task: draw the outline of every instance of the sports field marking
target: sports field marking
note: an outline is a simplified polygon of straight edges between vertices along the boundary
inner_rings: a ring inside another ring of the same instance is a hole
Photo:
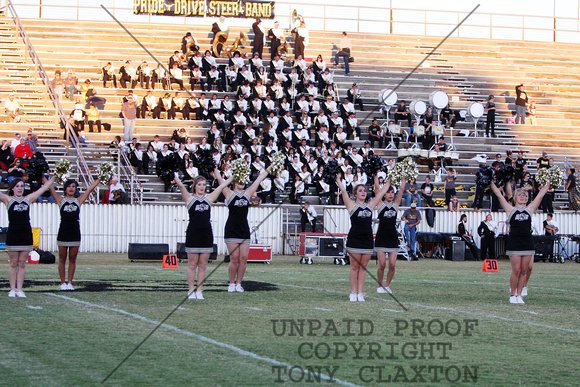
[[[391,312],[398,313],[402,312],[401,310],[389,309],[383,309],[381,310]]]
[[[95,308],[112,312],[136,319],[145,323],[155,325],[159,325],[164,328],[189,337],[223,348],[230,350],[240,355],[274,365],[290,368],[295,366],[270,358],[258,355],[230,344],[223,343],[213,339],[181,329],[171,325],[158,321],[133,313],[128,312],[117,308],[112,308],[102,305],[92,303],[73,298],[52,293],[44,293],[45,295],[57,298],[89,307]],[[357,387],[358,385],[329,376],[321,373],[320,377],[326,381],[336,383],[340,385]],[[305,368],[304,372],[308,372]]]
[[[27,306],[27,308],[34,310],[42,310],[43,308],[39,306],[29,306],[31,305]]]
[[[257,307],[253,307],[247,306],[244,308],[256,311],[262,311],[262,309]]]
[[[434,280],[430,280],[424,279],[420,282],[429,283],[454,284],[478,285],[489,285],[502,286],[506,286],[506,283],[503,282],[499,283],[488,282],[472,281],[452,281]],[[563,292],[567,293],[580,294],[580,291],[561,289],[534,285],[532,289],[540,289],[553,291],[558,292]],[[400,281],[404,281],[402,278]]]
[[[535,315],[539,315],[538,314],[537,312],[522,310],[516,310],[519,312],[523,313],[527,313]]]
[[[453,312],[476,316],[484,317],[490,319],[496,319],[508,322],[515,322],[538,327],[557,330],[571,333],[580,334],[580,330],[557,327],[539,323],[516,319],[481,313],[466,311],[454,308],[424,305],[415,303],[408,303],[410,305],[421,308]],[[345,295],[345,303],[347,303],[346,296],[348,293],[345,291],[337,291],[325,289],[288,284],[278,283],[273,284],[277,286],[284,286],[317,291]],[[377,300],[384,302],[394,302],[391,300],[378,297],[368,296],[365,298]]]
[[[315,307],[314,310],[325,311],[330,312],[334,310],[331,309],[322,308],[318,307]]]

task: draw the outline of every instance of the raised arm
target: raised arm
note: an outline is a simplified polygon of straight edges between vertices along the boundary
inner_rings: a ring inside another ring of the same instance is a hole
[[[6,205],[7,207],[9,204],[10,200],[10,196],[9,196],[4,193],[0,191],[0,201]]]
[[[258,189],[261,183],[270,173],[273,166],[273,164],[270,165],[270,166],[263,171],[253,183],[246,191],[247,195],[251,197],[254,192]]]
[[[28,201],[31,203],[37,201],[40,196],[51,187],[57,177],[54,174],[47,182],[36,191],[28,195],[27,196]]]
[[[528,210],[532,213],[536,211],[540,204],[544,196],[548,191],[550,188],[550,182],[542,187],[535,199],[527,206]]]
[[[174,177],[174,181],[175,183],[179,188],[182,195],[182,197],[186,204],[190,202],[192,198],[192,196],[188,191],[179,178],[178,173],[175,173]]]
[[[220,185],[224,182],[223,178],[218,168],[214,168],[214,176],[217,180]],[[225,187],[224,187],[222,191],[226,199],[227,201],[233,193],[233,191],[227,186]],[[251,196],[251,195],[252,194],[248,195]]]
[[[339,189],[340,190],[343,201],[346,207],[349,212],[354,208],[354,203],[349,196],[347,191],[346,190],[346,189],[342,183],[341,174],[339,173],[336,178],[336,182]]]
[[[83,204],[87,199],[92,191],[99,185],[100,181],[100,179],[96,178],[93,182],[85,191],[82,195],[79,196],[78,200],[79,204]]]
[[[513,209],[513,206],[509,203],[507,201],[504,197],[499,189],[495,184],[493,181],[491,184],[491,189],[498,199],[501,205],[505,212],[509,214]]]
[[[56,192],[53,185],[50,185],[49,190],[50,193],[54,200],[55,200],[56,204],[60,206],[61,203],[63,198],[62,197],[61,195]],[[48,180],[44,177],[42,177],[42,181],[41,181],[44,185]]]
[[[394,201],[395,206],[399,206],[401,202],[404,192],[402,189],[399,189],[397,193],[397,195]],[[401,181],[401,185],[402,187],[405,183],[406,185],[406,179],[403,178]],[[390,181],[389,182],[390,184]]]
[[[224,181],[208,195],[207,196],[207,200],[211,203],[215,202],[219,196],[222,192],[222,190],[230,184],[233,180],[233,175],[228,178],[228,179]]]
[[[379,191],[375,191],[375,196],[369,203],[369,207],[373,208],[377,207],[382,200],[382,199],[385,195],[390,187],[390,178]],[[375,183],[377,183],[378,179],[377,180]],[[377,186],[378,188],[378,183]]]

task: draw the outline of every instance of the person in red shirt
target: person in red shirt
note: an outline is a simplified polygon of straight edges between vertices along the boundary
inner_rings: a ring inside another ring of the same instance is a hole
[[[29,145],[25,143],[25,139],[21,137],[20,142],[21,143],[15,147],[14,154],[15,158],[21,158],[23,162],[22,163],[23,168],[26,168],[28,163],[27,160],[31,159],[33,157],[33,153],[32,150]]]

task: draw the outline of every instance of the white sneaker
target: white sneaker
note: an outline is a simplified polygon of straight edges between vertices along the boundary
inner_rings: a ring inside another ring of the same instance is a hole
[[[59,286],[59,290],[64,291],[68,290],[67,285],[66,283],[61,283],[60,288]]]
[[[377,288],[377,293],[384,294],[392,294],[392,292],[389,286],[384,287],[380,286],[382,287]]]
[[[349,298],[350,302],[357,302],[358,300],[358,298],[357,293],[350,293],[350,294]]]
[[[241,284],[236,284],[235,287],[235,291],[238,292],[243,293],[245,291],[242,286]]]
[[[358,293],[357,300],[360,302],[365,302],[364,294],[362,293]]]
[[[518,304],[517,297],[518,296],[513,295],[511,296],[510,296],[509,300],[510,304]]]
[[[188,293],[188,299],[193,300],[197,299],[196,298],[196,292],[192,291],[191,293]]]
[[[16,290],[16,297],[21,298],[26,298],[26,297],[25,293],[21,290]]]
[[[524,286],[522,289],[521,295],[522,297],[526,297],[528,294],[528,290],[527,286]]]
[[[203,291],[197,291],[199,292],[195,292],[196,299],[200,300],[204,300],[204,298],[202,292]]]
[[[74,286],[73,288],[72,283],[69,282],[67,285],[67,289],[66,290],[70,291],[74,291]]]
[[[17,297],[16,296],[16,291],[14,290],[10,290],[8,294],[8,297],[13,298]]]
[[[522,296],[520,295],[518,296],[516,296],[517,304],[525,304],[525,303]]]
[[[232,293],[236,291],[236,287],[235,283],[230,283],[228,286],[228,292],[231,293]]]

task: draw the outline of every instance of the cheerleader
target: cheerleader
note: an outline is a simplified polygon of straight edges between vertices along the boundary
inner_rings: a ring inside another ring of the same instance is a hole
[[[228,218],[225,225],[224,237],[230,257],[230,262],[228,268],[229,281],[228,292],[245,292],[241,283],[246,270],[250,244],[250,230],[247,219],[249,202],[253,194],[259,187],[261,182],[268,176],[273,164],[261,173],[251,186],[244,190],[244,184],[233,182],[233,190],[226,186],[223,189],[223,191],[229,211]],[[224,182],[219,172],[215,174],[221,186]],[[232,180],[231,176],[228,181]]]
[[[392,293],[390,285],[395,273],[395,267],[399,245],[398,233],[396,225],[397,221],[398,208],[401,202],[404,190],[399,188],[396,197],[393,187],[391,187],[389,179],[380,189],[379,177],[375,174],[374,181],[374,187],[376,196],[379,200],[377,204],[379,223],[375,241],[375,251],[377,252],[378,266],[377,274],[379,285],[377,289],[377,293]],[[388,255],[388,269],[385,286],[383,282],[387,253]],[[400,188],[404,187],[406,179],[402,179]],[[382,200],[385,196],[385,201]]]
[[[54,182],[55,175],[50,180],[43,185],[40,189],[26,196],[23,196],[25,185],[22,179],[17,178],[12,180],[8,194],[0,193],[0,199],[6,206],[8,210],[8,218],[9,224],[6,237],[6,250],[10,258],[9,276],[10,290],[7,297],[12,297],[26,298],[22,288],[25,276],[25,265],[29,253],[33,248],[33,241],[32,230],[30,224],[30,204],[36,201]]]
[[[510,261],[512,266],[512,271],[510,279],[511,293],[509,300],[511,304],[524,304],[523,297],[527,295],[527,287],[524,288],[528,275],[528,272],[533,264],[533,257],[535,252],[534,243],[532,236],[532,215],[541,203],[542,199],[550,187],[550,183],[543,186],[534,200],[526,206],[528,199],[528,192],[521,188],[515,190],[514,195],[515,206],[512,206],[504,197],[496,185],[492,181],[491,188],[508,216],[507,222],[510,228],[506,246],[506,254],[510,257]]]
[[[372,212],[372,208],[376,207],[381,198],[378,196],[366,204],[367,193],[365,185],[357,185],[353,190],[354,202],[349,196],[339,173],[336,178],[336,182],[342,196],[343,201],[350,215],[351,223],[351,227],[347,237],[346,247],[350,260],[350,268],[349,277],[351,292],[349,298],[351,302],[365,302],[363,293],[365,277],[368,263],[373,252]]]
[[[76,268],[76,261],[79,249],[81,238],[79,218],[80,216],[80,206],[84,203],[91,193],[100,183],[100,179],[96,179],[83,194],[76,198],[75,195],[78,185],[75,180],[69,179],[63,184],[64,197],[58,194],[52,185],[48,188],[57,205],[59,206],[61,221],[57,237],[57,244],[59,252],[59,263],[58,270],[61,282],[60,287],[60,291],[73,291],[72,282]],[[66,268],[67,254],[69,259],[68,282],[66,280]]]
[[[190,194],[176,173],[174,180],[180,191],[188,209],[189,218],[189,222],[186,233],[185,250],[188,256],[188,260],[187,279],[189,288],[188,295],[189,299],[203,300],[202,288],[204,283],[209,256],[213,249],[213,234],[211,224],[211,204],[216,201],[224,187],[231,183],[233,177],[229,178],[213,190],[210,194],[206,194],[207,180],[201,176],[196,177],[193,181],[192,194]],[[219,175],[219,170],[215,169],[214,172],[215,177]],[[196,272],[197,270],[197,289],[195,286]]]

